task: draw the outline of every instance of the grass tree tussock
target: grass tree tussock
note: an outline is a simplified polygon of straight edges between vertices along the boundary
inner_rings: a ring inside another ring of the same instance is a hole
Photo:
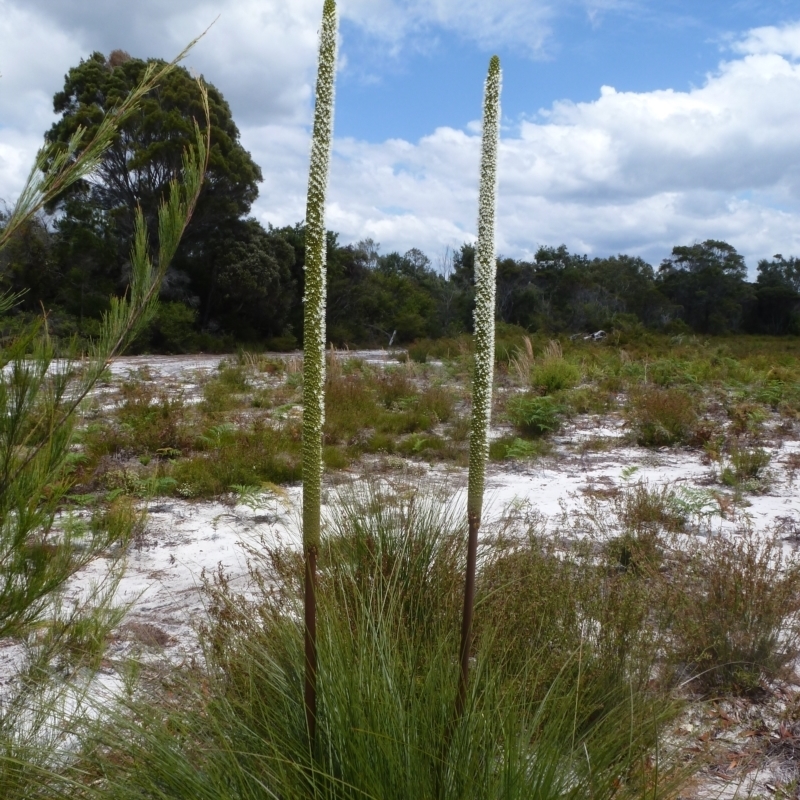
[[[481,576],[490,623],[480,628],[481,646],[462,713],[454,723],[451,703],[458,679],[452,656],[457,641],[464,559],[457,508],[418,486],[401,497],[375,482],[337,496],[326,536],[320,540],[320,626],[316,747],[309,747],[303,702],[304,656],[302,645],[303,559],[295,550],[274,547],[252,554],[253,593],[245,600],[221,577],[210,589],[211,618],[203,634],[206,669],[181,672],[161,691],[129,706],[99,726],[71,776],[70,798],[257,798],[469,798],[544,799],[658,797],[663,774],[648,761],[658,728],[672,712],[664,696],[643,690],[647,669],[638,669],[628,657],[633,650],[650,646],[646,620],[636,612],[633,594],[606,612],[598,598],[618,581],[600,568],[589,549],[569,560],[537,541],[495,554]],[[542,611],[542,597],[517,590],[520,579],[534,573],[555,593],[546,599],[557,612],[554,624],[538,630],[532,613]],[[553,597],[580,603],[576,613]]]
[[[483,502],[486,465],[489,454],[489,427],[491,414],[495,335],[495,281],[496,267],[495,244],[495,205],[497,189],[497,156],[499,137],[501,73],[499,56],[492,56],[485,85],[479,196],[478,241],[476,256],[475,358],[472,399],[472,423],[470,439],[468,496],[467,501],[468,523],[468,551],[460,650],[461,674],[457,705],[459,713],[463,706],[468,680],[472,622],[474,607],[478,529],[480,525]]]
[[[316,697],[315,680],[317,660],[316,645],[316,559],[320,541],[322,458],[322,438],[324,425],[326,265],[325,201],[332,141],[337,38],[337,16],[335,0],[325,0],[321,27],[316,94],[306,213],[306,247],[304,317],[303,407],[303,536],[306,561],[306,684],[305,688],[307,719],[310,738],[314,740]]]

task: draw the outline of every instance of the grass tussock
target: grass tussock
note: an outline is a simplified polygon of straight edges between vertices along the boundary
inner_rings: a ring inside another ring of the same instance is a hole
[[[81,753],[71,797],[94,797],[98,787],[117,798],[404,798],[558,798],[659,796],[665,764],[653,762],[658,725],[670,714],[669,702],[648,690],[630,659],[633,647],[618,636],[623,628],[641,630],[641,616],[622,578],[604,584],[602,571],[585,558],[565,559],[534,541],[484,562],[477,619],[482,619],[465,713],[453,719],[463,558],[462,533],[449,507],[415,492],[404,498],[390,498],[374,489],[343,498],[331,522],[321,558],[317,745],[309,749],[302,697],[302,632],[298,623],[302,566],[296,552],[267,548],[252,571],[257,595],[248,601],[235,593],[221,574],[210,588],[212,619],[204,633],[206,671],[183,673],[155,702],[135,703],[103,723]],[[564,599],[580,585],[591,574],[577,612],[523,588],[538,579]],[[591,588],[607,587],[601,626],[596,623],[600,602],[590,600]]]
[[[631,394],[628,411],[634,431],[637,443],[646,447],[670,446],[687,443],[691,438],[693,427],[697,419],[693,398],[682,389],[645,387]]]
[[[697,691],[748,694],[759,691],[767,681],[779,678],[800,653],[800,562],[796,555],[785,556],[781,540],[776,536],[765,539],[747,531],[733,538],[719,536],[708,542],[697,541],[671,551],[670,580],[662,583],[662,607],[669,636],[668,662],[676,680],[687,682]]]

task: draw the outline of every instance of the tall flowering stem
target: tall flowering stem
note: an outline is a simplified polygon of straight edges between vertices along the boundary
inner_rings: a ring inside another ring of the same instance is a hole
[[[320,541],[321,519],[322,433],[324,420],[326,269],[326,235],[324,219],[325,203],[332,140],[337,41],[337,17],[335,0],[325,0],[321,25],[315,109],[307,199],[304,317],[303,408],[302,452],[303,500],[303,538],[305,562],[305,651],[306,665],[304,693],[307,723],[311,742],[315,740],[316,722],[316,683],[317,661],[316,618],[316,562]]]
[[[474,606],[478,536],[481,520],[486,470],[489,448],[488,438],[491,410],[495,338],[495,294],[496,272],[495,239],[495,205],[497,189],[497,163],[499,136],[501,73],[499,57],[493,56],[490,61],[485,87],[479,197],[478,238],[475,265],[476,303],[474,322],[475,357],[472,394],[472,416],[470,442],[467,510],[468,514],[468,552],[460,651],[461,670],[457,703],[457,714],[463,710],[468,682]]]

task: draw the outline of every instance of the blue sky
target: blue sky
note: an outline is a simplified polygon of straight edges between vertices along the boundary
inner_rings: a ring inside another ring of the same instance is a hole
[[[390,44],[348,19],[342,21],[341,31],[347,64],[339,80],[336,133],[375,142],[394,137],[416,140],[440,125],[462,127],[480,115],[481,87],[490,51],[501,55],[504,70],[503,111],[508,123],[534,115],[557,100],[588,101],[598,98],[603,83],[622,91],[642,92],[670,88],[683,90],[702,84],[707,73],[715,69],[726,53],[726,44],[749,29],[800,20],[799,7],[784,0],[738,2],[663,0],[634,2],[608,3],[605,11],[583,3],[565,2],[549,24],[553,29],[541,48],[533,52],[516,41],[487,47],[441,25],[432,25],[419,32],[419,41],[405,41],[394,54]]]
[[[490,54],[500,54],[504,73],[497,249],[507,256],[530,257],[540,245],[566,244],[571,250],[597,256],[627,251],[657,264],[676,245],[713,238],[729,241],[745,255],[750,267],[776,252],[800,255],[800,7],[782,0],[730,3],[639,0],[339,0],[341,45],[328,223],[345,243],[372,237],[384,251],[421,248],[438,264],[449,250],[474,237],[482,86]],[[170,58],[215,17],[219,19],[186,61],[220,89],[231,105],[244,145],[261,167],[265,178],[251,213],[266,224],[292,224],[303,218],[318,23],[323,0],[173,0],[0,0],[0,197],[12,202],[52,119],[52,97],[68,68],[95,50],[125,49],[134,56]]]

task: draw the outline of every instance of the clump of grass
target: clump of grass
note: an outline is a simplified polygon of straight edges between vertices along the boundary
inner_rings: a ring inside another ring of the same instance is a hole
[[[577,366],[565,360],[560,343],[553,339],[545,348],[542,358],[534,363],[530,371],[530,382],[534,389],[545,395],[549,395],[572,388],[580,381],[581,371]]]
[[[800,653],[800,562],[796,555],[786,556],[780,539],[776,536],[765,539],[747,531],[731,539],[718,535],[707,542],[696,541],[687,549],[685,541],[672,553],[673,565],[668,579],[662,583],[663,596],[660,605],[669,633],[668,661],[677,680],[691,680],[691,685],[704,692],[752,693],[759,690],[763,681],[776,678]]]
[[[324,428],[326,443],[343,443],[360,450],[370,437],[365,435],[365,431],[396,437],[430,431],[439,424],[448,422],[454,413],[455,398],[451,390],[438,386],[431,386],[420,392],[407,376],[399,373],[390,373],[375,380],[363,373],[355,373],[328,380],[326,387],[326,415]]]
[[[251,387],[246,371],[243,364],[223,362],[219,366],[217,380],[224,386],[233,392],[244,393],[248,391]]]
[[[377,379],[376,386],[379,399],[383,406],[388,409],[406,402],[418,393],[416,387],[410,377],[410,373],[407,369],[387,368]]]
[[[257,420],[247,426],[220,425],[210,428],[196,442],[196,451],[190,457],[177,461],[167,474],[176,482],[174,491],[185,497],[211,497],[221,495],[229,491],[231,486],[268,482],[285,483],[300,480],[300,436],[296,427],[286,426],[279,430]]]
[[[238,386],[222,380],[217,377],[207,382],[203,388],[203,400],[200,408],[205,412],[211,414],[218,414],[243,407],[246,403],[246,398]]]
[[[657,533],[663,531],[672,533],[683,530],[687,521],[685,512],[676,494],[669,485],[654,486],[644,481],[639,481],[628,487],[615,498],[615,510],[626,531],[637,535]]]
[[[473,345],[471,336],[463,335],[458,337],[446,337],[438,339],[422,339],[414,341],[407,349],[408,357],[412,362],[423,363],[429,360],[446,360],[459,359],[472,352]]]
[[[515,349],[514,353],[509,356],[508,363],[509,371],[513,374],[525,385],[530,384],[530,377],[535,361],[534,352],[532,342],[529,336],[526,335],[522,337],[523,345]]]
[[[361,375],[351,375],[327,380],[325,390],[325,405],[324,434],[326,443],[348,443],[365,429],[377,428],[383,415],[374,392]]]
[[[608,570],[588,542],[571,545],[565,550],[551,538],[531,531],[526,539],[502,540],[486,555],[479,588],[476,646],[495,667],[510,676],[533,669],[530,680],[517,686],[517,702],[537,704],[556,687],[571,699],[577,718],[592,719],[601,727],[612,723],[618,703],[633,697],[632,717],[638,716],[649,702],[665,702],[653,695],[640,707],[656,659],[660,641],[649,620],[650,586],[632,571]],[[573,694],[579,685],[585,690]]]
[[[691,439],[692,430],[697,418],[692,397],[681,390],[647,387],[631,394],[629,404],[629,413],[634,427],[637,443],[647,447],[670,446],[687,442]]]
[[[70,791],[75,798],[94,796],[98,778],[115,799],[151,796],[205,800],[273,795],[284,798],[501,798],[505,799],[658,796],[663,773],[646,766],[654,751],[658,725],[669,712],[662,699],[643,690],[624,665],[626,648],[615,635],[630,603],[607,600],[601,627],[589,625],[573,609],[571,593],[576,590],[592,604],[580,581],[593,560],[581,560],[582,569],[536,545],[516,558],[510,549],[484,568],[482,598],[476,619],[486,616],[462,714],[454,720],[452,710],[457,678],[455,657],[463,575],[462,534],[452,508],[413,491],[401,501],[375,489],[340,500],[320,552],[316,746],[309,747],[303,699],[302,556],[294,551],[269,547],[253,567],[254,594],[249,600],[236,595],[222,574],[210,589],[211,621],[203,634],[206,670],[186,670],[165,692],[131,704],[100,727],[83,749]],[[520,591],[536,575],[566,603],[553,605],[554,619],[532,614],[552,599],[547,593]],[[620,580],[606,594],[623,597]]]
[[[551,396],[542,396],[531,394],[514,396],[507,405],[507,414],[514,427],[524,435],[536,437],[551,433],[560,427],[562,409]]]
[[[160,456],[164,452],[180,452],[191,445],[192,430],[187,418],[187,410],[182,395],[171,396],[165,391],[157,392],[154,387],[141,381],[130,380],[123,383],[120,389],[122,402],[115,411],[111,422],[98,422],[87,427],[82,436],[85,456],[90,465],[95,465],[102,456],[116,454]]]
[[[604,414],[615,408],[617,404],[615,394],[598,386],[582,386],[563,393],[563,399],[570,414]]]
[[[720,478],[722,483],[728,486],[746,489],[750,491],[757,491],[764,488],[767,475],[767,468],[771,460],[770,454],[763,449],[756,447],[751,448],[738,446],[733,447],[730,453],[730,463],[723,468]]]

